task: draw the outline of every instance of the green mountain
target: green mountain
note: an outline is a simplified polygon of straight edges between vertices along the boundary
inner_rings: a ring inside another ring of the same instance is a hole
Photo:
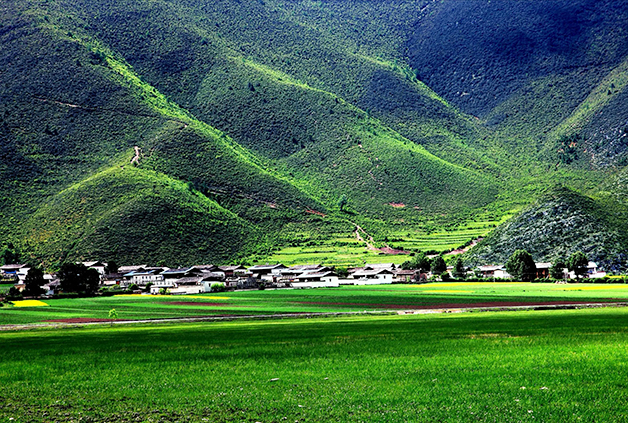
[[[536,202],[517,216],[496,229],[471,250],[466,261],[470,264],[492,264],[505,263],[515,250],[523,248],[529,252],[536,261],[553,261],[560,258],[564,261],[573,253],[579,251],[596,260],[606,269],[616,271],[625,271],[628,257],[626,253],[628,221],[627,210],[614,200],[608,198],[594,199],[562,187],[551,189]]]
[[[606,182],[624,166],[626,129],[624,105],[628,56],[627,8],[617,2],[585,1],[494,2],[474,1],[310,1],[90,0],[6,0],[0,15],[0,194],[0,227],[6,241],[20,246],[25,258],[54,267],[65,260],[95,258],[125,262],[147,261],[168,264],[260,260],[281,246],[307,240],[350,236],[358,224],[372,235],[378,244],[394,235],[399,247],[411,241],[397,234],[426,230],[463,228],[486,215],[494,222],[536,201],[547,187],[559,183],[596,198],[608,198],[622,190]],[[609,254],[622,253],[628,244],[619,238]]]

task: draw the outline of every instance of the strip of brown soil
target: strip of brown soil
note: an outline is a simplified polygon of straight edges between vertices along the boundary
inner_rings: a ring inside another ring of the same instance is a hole
[[[386,246],[384,247],[378,248],[378,250],[385,254],[390,254],[394,255],[401,254],[408,254],[412,253],[410,251],[400,250],[394,249],[388,246]]]
[[[299,304],[316,305],[358,306],[361,307],[373,307],[385,309],[428,309],[451,308],[470,308],[493,307],[526,306],[562,305],[572,305],[589,304],[591,301],[557,301],[535,302],[521,302],[499,301],[493,302],[467,303],[453,303],[426,305],[381,304],[373,303],[355,303],[333,302],[298,302]]]
[[[229,306],[230,307],[239,307],[231,304],[223,303],[202,302],[184,301],[175,301],[173,302],[165,302],[162,304],[175,305],[197,306],[219,307]]]

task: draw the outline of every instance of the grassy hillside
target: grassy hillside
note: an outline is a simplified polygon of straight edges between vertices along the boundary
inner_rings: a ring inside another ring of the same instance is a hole
[[[52,265],[64,259],[126,257],[120,260],[229,261],[245,258],[260,260],[282,249],[333,244],[352,236],[357,224],[373,236],[378,247],[394,241],[403,248],[451,247],[483,234],[557,182],[597,198],[602,180],[624,164],[626,62],[628,53],[623,6],[614,2],[441,2],[394,0],[376,2],[241,1],[159,0],[153,1],[9,0],[0,12],[0,149],[0,227],[6,238],[20,244],[31,258]],[[143,222],[149,230],[134,229],[126,235],[127,222]]]
[[[158,173],[128,166],[123,169],[114,167],[84,180],[49,198],[25,224],[25,242],[35,262],[43,261],[49,266],[56,267],[67,259],[78,260],[87,260],[91,257],[127,262],[160,263],[171,266],[193,262],[227,262],[250,254],[261,236],[257,228],[228,211],[198,192],[191,191],[189,185]],[[216,242],[210,247],[207,243],[207,239],[218,241],[224,239],[230,242]]]
[[[468,253],[464,261],[470,264],[485,263],[505,263],[515,250],[524,249],[531,253],[535,261],[552,261],[558,258],[565,260],[575,251],[583,251],[591,261],[595,261],[606,269],[617,271],[625,270],[626,252],[628,241],[626,235],[628,211],[625,206],[610,198],[594,199],[562,187],[558,187],[550,190],[534,204],[518,215],[496,229]]]
[[[288,182],[275,176],[258,160],[219,131],[195,119],[140,78],[124,60],[92,37],[66,31],[46,14],[38,15],[14,5],[13,15],[6,16],[21,23],[5,27],[3,47],[5,73],[12,72],[15,77],[3,83],[2,100],[2,194],[2,224],[5,235],[17,239],[30,260],[53,266],[64,260],[91,256],[117,258],[126,261],[165,261],[170,264],[204,261],[231,261],[245,256],[265,243],[266,235],[256,227],[256,221],[244,221],[208,198],[215,190],[227,196],[237,192],[243,207],[280,209],[265,212],[264,225],[273,229],[273,221],[298,220],[306,209],[325,209],[318,202]],[[135,146],[139,154],[134,164]],[[9,60],[17,51],[23,53]],[[40,23],[35,26],[33,14]]]

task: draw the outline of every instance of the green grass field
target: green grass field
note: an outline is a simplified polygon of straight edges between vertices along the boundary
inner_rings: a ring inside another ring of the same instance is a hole
[[[44,306],[28,307],[5,306],[0,308],[0,325],[39,323],[51,320],[76,319],[106,319],[110,309],[115,308],[120,320],[130,320],[206,316],[222,316],[266,314],[383,311],[392,311],[437,308],[455,308],[477,306],[504,306],[590,302],[628,301],[628,285],[586,284],[563,285],[522,283],[463,283],[455,282],[411,285],[344,286],[332,289],[241,291],[211,294],[180,296],[157,296],[135,295],[73,299],[43,299]]]
[[[222,322],[185,324],[37,330],[0,333],[0,421],[173,422],[316,422],[487,421],[514,422],[531,421],[572,422],[627,421],[628,308],[582,310],[327,318],[287,320]]]

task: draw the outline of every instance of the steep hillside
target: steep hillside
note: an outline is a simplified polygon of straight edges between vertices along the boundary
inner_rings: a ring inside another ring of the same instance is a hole
[[[34,25],[32,16],[16,6],[10,15],[12,25],[3,23],[2,74],[11,75],[1,87],[3,160],[0,166],[2,189],[1,223],[4,235],[24,245],[22,249],[32,260],[53,264],[68,258],[75,259],[89,256],[118,257],[122,260],[164,260],[168,263],[212,260],[231,261],[251,254],[267,238],[254,221],[244,221],[208,198],[214,191],[227,196],[237,193],[241,205],[264,210],[262,227],[276,229],[284,222],[306,217],[306,209],[325,210],[324,206],[288,182],[275,176],[258,160],[219,131],[195,119],[137,76],[124,60],[92,38],[76,33],[70,33],[51,23],[47,15],[37,16],[41,24]],[[112,171],[131,167],[118,176]]]
[[[466,112],[482,118],[498,140],[526,157],[546,162],[579,167],[598,167],[625,163],[626,147],[622,137],[625,124],[624,90],[628,41],[628,11],[623,2],[586,0],[517,2],[472,0],[430,3],[431,17],[419,20],[407,44],[409,62],[420,78],[446,99]],[[577,148],[577,159],[564,164],[559,154],[563,149],[561,136],[581,135]]]
[[[474,115],[483,116],[534,81],[549,76],[570,76],[571,95],[565,99],[569,104],[556,104],[557,107],[571,108],[587,95],[587,90],[609,70],[621,63],[628,53],[627,11],[623,2],[590,0],[562,1],[546,0],[527,2],[473,0],[461,2],[455,0],[428,4],[432,17],[419,21],[407,45],[411,65],[416,69],[420,78],[444,97]]]
[[[164,1],[129,12],[130,3],[121,1],[104,10],[87,1],[74,13],[90,22],[89,31],[120,53],[155,87],[199,118],[225,132],[240,144],[270,159],[282,159],[288,175],[302,171],[303,156],[311,166],[305,178],[309,190],[320,191],[320,197],[332,202],[347,192],[336,188],[339,183],[324,184],[331,174],[342,176],[342,187],[360,186],[355,201],[362,211],[379,211],[389,202],[415,203],[436,210],[482,206],[494,199],[496,188],[490,177],[467,172],[459,167],[501,172],[487,155],[462,146],[475,140],[476,127],[400,66],[355,53],[329,33],[301,22],[284,8],[300,5],[219,2],[212,3],[211,7],[200,1],[176,2]],[[381,163],[343,159],[344,152],[360,144],[366,135],[377,138],[369,153]],[[436,153],[447,153],[446,163],[415,147],[402,147],[409,142],[422,145]],[[434,169],[431,179],[411,174],[412,181],[405,177],[409,168]],[[450,202],[430,196],[451,187]],[[463,195],[468,189],[480,193],[479,197]],[[155,34],[137,40],[129,34]],[[174,18],[194,15],[193,21]],[[405,179],[404,184],[394,183]]]
[[[605,269],[618,271],[626,268],[628,240],[626,233],[628,223],[628,209],[615,201],[608,199],[593,199],[562,187],[550,190],[533,205],[495,230],[467,254],[465,262],[469,264],[488,263],[505,263],[516,249],[526,249],[536,261],[551,261],[557,258],[565,260],[571,254],[577,251],[583,251],[589,259],[595,261]]]
[[[188,185],[155,172],[143,170],[130,166],[124,168],[116,167],[97,174],[74,185],[49,198],[25,224],[25,244],[33,259],[54,267],[68,259],[88,260],[92,257],[99,257],[103,260],[112,260],[137,263],[161,263],[173,266],[193,262],[225,262],[251,254],[260,238],[257,228],[223,208],[200,193],[191,191]]]

